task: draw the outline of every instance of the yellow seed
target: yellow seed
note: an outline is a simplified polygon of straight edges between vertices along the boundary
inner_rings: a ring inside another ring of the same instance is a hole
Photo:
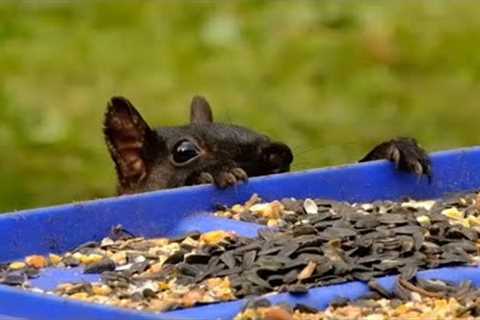
[[[471,215],[467,217],[469,224],[472,226],[480,226],[480,217],[476,217],[476,216]]]
[[[269,203],[259,203],[252,206],[251,206],[249,210],[253,212],[256,212],[260,213],[267,209],[269,207]]]
[[[232,217],[232,213],[229,211],[216,211],[215,214],[215,216],[225,217],[229,218]]]
[[[98,254],[92,254],[88,255],[82,255],[81,259],[80,257],[80,262],[85,265],[88,265],[96,263],[102,260],[103,258],[103,256]]]
[[[62,257],[54,254],[49,254],[49,259],[51,264],[55,266],[55,265],[59,264],[62,260]]]
[[[170,241],[168,240],[170,239],[164,238],[156,238],[158,239],[154,239],[150,240],[150,242],[157,246],[161,246],[168,245]]]
[[[406,314],[406,313],[410,311],[410,305],[409,307],[408,303],[405,303],[398,306],[398,307],[393,310],[393,315],[398,316],[402,316]]]
[[[70,298],[78,300],[87,300],[89,295],[87,294],[89,293],[83,292],[79,292],[69,296]]]
[[[83,257],[83,253],[82,255],[80,252],[76,252],[71,256],[74,258],[78,260],[82,259],[80,258]]]
[[[377,314],[372,314],[368,315],[363,319],[367,320],[384,320],[385,318],[385,316],[381,314],[375,313]]]
[[[26,264],[23,262],[14,262],[10,264],[9,267],[12,270],[18,270],[22,269],[26,267]]]
[[[95,302],[101,304],[106,304],[113,300],[112,299],[111,297],[98,295],[94,295],[89,297],[89,301]]]
[[[267,226],[270,227],[277,227],[279,224],[279,219],[269,219],[267,222]]]
[[[450,209],[446,209],[441,212],[444,215],[454,220],[459,220],[464,219],[464,213],[460,211],[456,208],[448,208]]]
[[[227,276],[224,278],[212,278],[207,280],[206,282],[210,296],[215,298],[215,300],[231,300],[235,298],[233,294],[230,282]],[[202,302],[208,302],[207,300]],[[204,297],[203,301],[204,299],[208,297]]]
[[[105,296],[110,294],[112,292],[111,288],[105,285],[102,285],[98,286],[93,286],[92,290],[94,294],[101,296]]]
[[[246,209],[241,205],[237,204],[235,205],[231,208],[232,213],[233,212],[236,213],[240,213],[244,211]]]
[[[281,217],[284,207],[279,201],[274,201],[263,208],[263,210],[259,211],[259,215],[269,219],[277,219]]]
[[[256,309],[247,309],[242,313],[237,315],[234,319],[235,320],[246,320],[259,319],[263,318]]]
[[[427,210],[429,210],[434,206],[436,202],[432,200],[422,201],[412,201],[414,200],[407,202],[401,204],[402,207],[415,208],[423,208]]]
[[[170,288],[170,287],[169,283],[165,282],[159,282],[158,284],[159,290],[166,290]]]
[[[431,221],[429,217],[425,215],[421,215],[423,216],[418,216],[416,219],[419,224],[423,226],[427,226],[431,224]]]
[[[462,219],[464,220],[460,220],[459,223],[460,224],[464,226],[465,228],[469,228],[471,227],[470,222],[470,220],[468,219]]]
[[[176,299],[155,299],[151,301],[148,307],[148,310],[153,311],[160,312],[168,310],[174,305],[178,303],[179,302],[174,300]]]
[[[121,251],[112,255],[111,258],[116,264],[121,265],[125,264],[127,260],[126,252],[125,251]]]
[[[149,269],[149,272],[154,273],[160,272],[163,268],[163,263],[156,263],[152,265],[151,265]]]

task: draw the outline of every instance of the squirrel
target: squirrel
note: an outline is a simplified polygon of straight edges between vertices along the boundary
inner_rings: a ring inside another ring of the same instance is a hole
[[[273,141],[267,136],[241,126],[214,122],[211,108],[206,99],[195,95],[190,104],[190,123],[182,126],[162,127],[152,130],[129,100],[123,97],[112,97],[107,106],[104,123],[104,134],[108,150],[114,162],[118,180],[117,194],[130,194],[192,185],[212,183],[221,188],[225,188],[247,180],[252,177],[288,172],[293,159],[292,150],[284,143]],[[413,138],[397,138],[378,145],[359,162],[383,159],[387,159],[395,163],[398,169],[431,177],[431,165],[427,154]]]
[[[105,116],[104,131],[107,147],[114,162],[118,178],[118,194],[127,194],[199,184],[213,183],[219,187],[224,188],[253,177],[289,171],[293,156],[291,149],[284,143],[274,142],[266,135],[259,134],[249,129],[239,126],[214,122],[210,105],[205,98],[196,95],[191,102],[190,123],[182,126],[160,127],[153,131],[128,99],[121,97],[113,97],[108,104]]]

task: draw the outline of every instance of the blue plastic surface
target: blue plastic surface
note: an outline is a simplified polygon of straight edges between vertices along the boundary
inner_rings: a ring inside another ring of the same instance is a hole
[[[189,231],[198,230],[203,232],[217,229],[232,230],[244,236],[254,236],[261,226],[214,217],[209,213],[215,203],[230,204],[246,201],[254,192],[267,200],[289,197],[303,198],[316,197],[353,201],[370,201],[380,199],[397,199],[409,196],[419,199],[436,198],[447,193],[469,191],[480,188],[480,147],[436,153],[432,155],[434,177],[432,184],[408,174],[397,172],[389,162],[382,161],[278,175],[251,179],[249,183],[224,191],[208,186],[184,188],[41,209],[20,212],[0,216],[0,261],[5,262],[20,259],[31,254],[62,253],[88,241],[99,240],[109,233],[111,227],[120,224],[133,233],[147,237],[179,235]],[[0,318],[8,316],[12,319],[230,319],[244,306],[244,300],[158,314],[141,313],[73,301],[26,292],[18,289],[0,286]],[[344,284],[311,290],[307,295],[295,296],[284,294],[270,296],[271,301],[300,302],[323,308],[334,298],[340,296],[356,298],[367,292],[366,286],[358,282]],[[457,281],[469,279],[480,287],[480,269],[463,267],[424,271],[421,276]],[[50,288],[63,279],[83,281],[93,281],[78,270],[50,270],[46,269],[34,284],[42,288]],[[388,286],[391,277],[383,280]]]

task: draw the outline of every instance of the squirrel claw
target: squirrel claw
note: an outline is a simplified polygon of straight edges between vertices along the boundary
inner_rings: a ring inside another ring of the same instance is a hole
[[[231,173],[235,176],[238,181],[244,181],[248,180],[248,176],[247,174],[242,168],[236,167],[231,170]]]
[[[201,172],[198,177],[197,180],[197,184],[210,184],[214,182],[214,178],[213,177],[210,173],[206,172]]]
[[[215,183],[219,188],[223,189],[229,186],[233,186],[237,181],[236,177],[231,173],[229,172],[223,171],[225,172],[220,172],[215,178]]]
[[[232,186],[240,182],[245,181],[249,178],[248,177],[246,173],[242,168],[236,167],[229,170],[224,171],[220,171],[215,177],[215,182],[214,182],[216,186],[222,189],[224,189],[230,186]]]

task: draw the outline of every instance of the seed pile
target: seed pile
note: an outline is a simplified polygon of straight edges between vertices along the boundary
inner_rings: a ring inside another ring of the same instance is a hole
[[[236,316],[234,320],[354,320],[358,319],[379,320],[414,319],[418,320],[447,319],[471,320],[480,318],[480,290],[476,289],[468,281],[457,286],[436,280],[422,281],[408,281],[401,279],[396,282],[395,291],[391,295],[377,284],[374,289],[378,297],[367,297],[356,301],[338,300],[333,302],[326,310],[322,311],[303,305],[297,305],[293,307],[286,305],[273,306],[266,300],[253,301],[243,312]]]
[[[450,265],[478,264],[480,245],[479,238],[480,228],[477,194],[468,194],[437,201],[376,202],[367,204],[353,204],[323,200],[302,200],[286,199],[263,204],[257,196],[242,206],[238,205],[216,214],[244,221],[247,213],[253,221],[270,224],[268,219],[275,219],[277,228],[263,228],[256,238],[246,238],[227,231],[217,231],[205,233],[194,232],[175,239],[158,238],[150,239],[135,237],[120,227],[114,228],[111,235],[100,242],[89,242],[64,255],[34,256],[0,267],[0,283],[17,286],[36,291],[42,291],[29,285],[29,279],[38,275],[39,270],[46,267],[65,268],[83,266],[85,273],[101,274],[101,283],[68,283],[60,285],[53,293],[64,297],[141,310],[162,311],[274,292],[289,292],[293,294],[303,294],[310,288],[356,280],[371,282],[375,277],[398,273],[406,280],[412,279],[418,270]]]
[[[243,205],[237,204],[230,208],[222,205],[217,205],[216,216],[247,222],[252,222],[282,229],[286,229],[303,224],[314,224],[326,217],[348,213],[355,213],[367,215],[390,213],[400,214],[409,213],[415,213],[420,224],[425,225],[431,223],[430,214],[436,215],[441,214],[449,218],[451,223],[460,224],[468,228],[475,228],[480,232],[480,194],[476,193],[453,195],[445,199],[421,201],[407,200],[398,202],[390,201],[376,201],[372,203],[352,203],[321,199],[314,199],[298,200],[294,198],[287,198],[270,202],[263,202],[259,196],[255,194]]]
[[[14,262],[0,267],[0,283],[20,287],[37,292],[44,292],[40,289],[31,287],[28,280],[37,277],[41,269],[45,267],[65,268],[83,266],[85,273],[101,274],[101,283],[67,283],[59,285],[53,292],[46,292],[73,299],[135,309],[161,312],[173,309],[191,307],[200,303],[208,303],[235,299],[228,277],[210,277],[194,282],[182,276],[182,266],[193,268],[194,264],[205,260],[204,250],[230,241],[236,236],[230,232],[218,231],[201,234],[196,232],[174,239],[159,238],[153,239],[137,238],[117,226],[109,237],[103,239],[100,243],[94,242],[85,243],[74,250],[63,255],[35,256],[28,257],[23,261]]]

